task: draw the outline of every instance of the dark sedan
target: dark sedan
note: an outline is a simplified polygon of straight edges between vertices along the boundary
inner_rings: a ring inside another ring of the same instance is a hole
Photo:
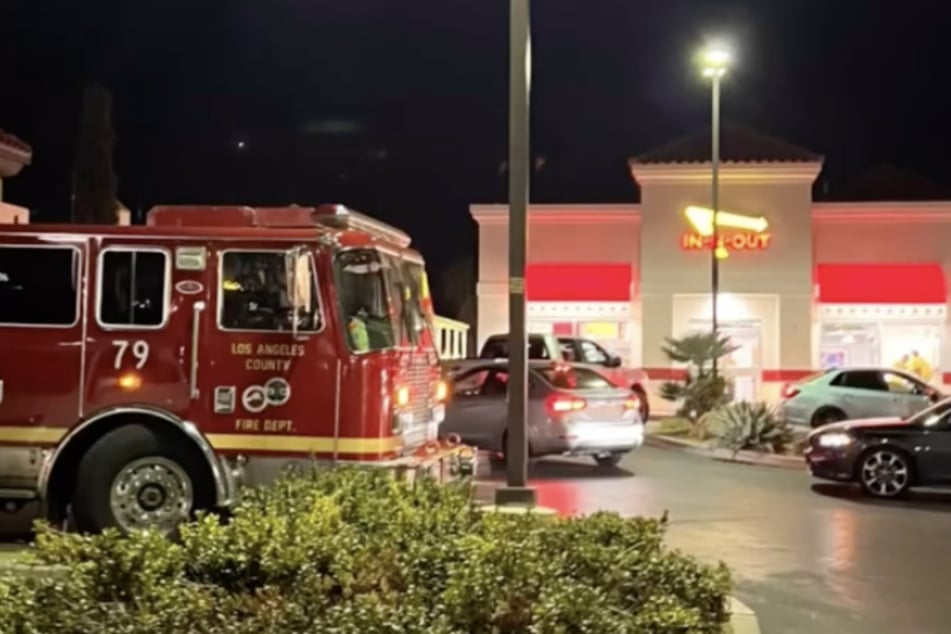
[[[951,485],[951,397],[907,418],[882,418],[846,421],[823,426],[809,434],[805,458],[813,476],[824,479],[859,483],[865,492],[875,497],[892,498],[902,495],[911,487],[920,486]]]

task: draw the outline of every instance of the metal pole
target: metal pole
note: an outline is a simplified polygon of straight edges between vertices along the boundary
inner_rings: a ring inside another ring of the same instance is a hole
[[[535,504],[534,490],[527,488],[528,446],[526,416],[528,389],[525,280],[527,242],[527,217],[529,197],[530,155],[529,115],[531,67],[530,20],[530,0],[510,0],[510,106],[509,139],[509,365],[507,444],[505,451],[507,466],[507,486],[496,491],[496,504]]]
[[[711,283],[712,305],[712,333],[716,342],[719,331],[718,308],[719,280],[719,260],[717,254],[720,238],[718,219],[719,207],[719,174],[720,152],[720,75],[716,72],[712,78],[712,155],[711,159],[712,169],[712,183],[711,202],[713,213],[713,231],[711,251]],[[718,368],[718,359],[715,354],[712,360],[712,373],[715,380],[717,376]]]

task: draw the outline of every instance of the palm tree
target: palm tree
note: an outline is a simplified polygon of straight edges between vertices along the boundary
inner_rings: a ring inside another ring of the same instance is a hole
[[[718,360],[734,352],[738,347],[730,343],[729,337],[710,332],[687,335],[678,339],[667,337],[662,350],[672,362],[687,364],[687,374],[682,382],[670,381],[663,384],[660,389],[661,397],[669,401],[681,401],[681,406],[677,414],[696,423],[700,417],[727,401],[727,380],[721,375],[712,375],[712,363],[715,357]]]

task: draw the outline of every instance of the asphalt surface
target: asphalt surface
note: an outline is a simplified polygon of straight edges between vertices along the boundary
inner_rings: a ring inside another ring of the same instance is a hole
[[[851,488],[816,483],[803,471],[732,464],[690,455],[674,449],[644,448],[628,457],[618,471],[602,472],[587,460],[550,459],[533,464],[531,475],[541,503],[567,514],[611,509],[626,515],[660,516],[667,510],[670,519],[669,544],[708,561],[724,560],[734,572],[737,596],[756,610],[764,634],[818,633],[823,634],[935,634],[951,631],[951,493],[922,492],[903,502],[885,503],[865,499]],[[8,540],[28,526],[28,517],[0,515],[0,534],[6,533]],[[502,475],[481,474],[480,493],[489,500]],[[0,544],[0,557],[10,547]]]
[[[733,570],[737,596],[756,611],[764,634],[820,633],[825,634],[937,634],[951,631],[951,493],[924,492],[897,503],[866,500],[853,488],[815,483],[805,471],[732,464],[686,454],[674,449],[644,448],[628,457],[620,471],[606,476],[582,460],[547,460],[534,465],[531,477],[538,490],[539,502],[563,513],[614,510],[626,515],[659,516],[668,511],[670,545],[709,561],[725,561]]]

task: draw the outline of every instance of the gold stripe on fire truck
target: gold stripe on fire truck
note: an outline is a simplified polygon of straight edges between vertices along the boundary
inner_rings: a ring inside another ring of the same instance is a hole
[[[294,453],[329,453],[335,451],[342,454],[377,454],[394,452],[402,448],[402,442],[397,438],[339,438],[327,437],[243,434],[208,434],[207,439],[216,450],[270,451]]]
[[[344,454],[375,454],[393,452],[403,448],[398,438],[341,438],[335,441],[334,437],[322,437],[267,435],[208,434],[207,438],[213,447],[218,450],[275,451],[294,453],[323,453],[336,452]],[[14,426],[16,427],[0,427],[0,442],[9,442],[23,444],[57,444],[69,431],[62,428]]]
[[[54,444],[58,442],[67,434],[68,430],[63,428],[39,427],[15,426],[9,427],[0,427],[0,442],[11,442],[27,444]]]

